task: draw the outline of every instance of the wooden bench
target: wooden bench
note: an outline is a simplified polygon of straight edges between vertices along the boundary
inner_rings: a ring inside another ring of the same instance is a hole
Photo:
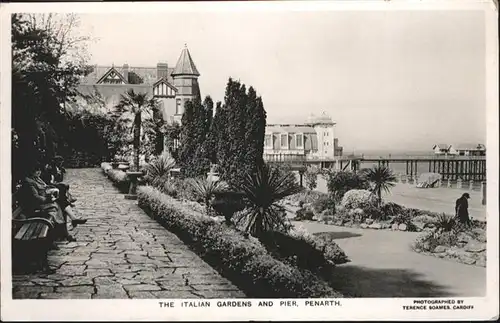
[[[47,255],[49,249],[53,242],[52,234],[53,225],[49,220],[37,215],[38,211],[31,217],[27,215],[19,205],[13,204],[12,221],[12,266],[14,271],[27,271],[31,266],[34,261],[36,270],[49,270]],[[15,201],[15,193],[12,200]]]

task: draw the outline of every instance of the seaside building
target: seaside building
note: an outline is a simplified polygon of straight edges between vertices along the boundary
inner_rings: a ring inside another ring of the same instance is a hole
[[[433,147],[435,155],[446,155],[469,156],[486,156],[486,149],[485,145],[481,144],[459,144],[455,145],[447,144],[438,144]]]
[[[181,52],[180,56],[175,66],[171,67],[165,62],[159,62],[156,67],[145,67],[129,66],[127,63],[122,66],[104,66],[98,65],[90,66],[91,72],[84,78],[79,86],[79,90],[82,95],[96,97],[103,101],[104,105],[109,108],[117,104],[120,99],[120,95],[125,93],[128,89],[132,89],[137,93],[146,93],[156,98],[159,102],[163,117],[167,123],[180,122],[184,109],[185,102],[200,94],[198,79],[200,74],[193,60],[187,47],[185,47]]]
[[[319,116],[311,115],[305,123],[299,124],[268,124],[266,127],[264,147],[264,160],[271,161],[316,160],[331,160],[338,156],[342,156],[343,148],[338,145],[338,138],[335,137],[335,123],[325,112]]]

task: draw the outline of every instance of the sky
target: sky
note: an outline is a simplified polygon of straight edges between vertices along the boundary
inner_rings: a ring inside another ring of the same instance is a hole
[[[92,35],[96,40],[90,44],[91,63],[105,65],[155,66],[159,62],[166,62],[173,67],[186,43],[201,75],[199,79],[202,96],[209,95],[216,101],[223,100],[225,86],[229,77],[254,87],[263,100],[269,123],[287,122],[300,123],[311,113],[320,114],[326,111],[336,123],[336,136],[346,152],[369,150],[430,150],[435,143],[486,143],[485,58],[485,17],[481,11],[270,11],[266,12],[170,12],[125,14],[82,14],[81,31]]]

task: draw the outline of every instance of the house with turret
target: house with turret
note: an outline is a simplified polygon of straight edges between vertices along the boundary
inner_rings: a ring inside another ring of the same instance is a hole
[[[111,108],[119,102],[121,94],[130,89],[140,93],[146,93],[157,99],[164,119],[167,123],[180,122],[186,101],[190,100],[200,94],[198,79],[200,74],[186,46],[181,52],[176,64],[171,67],[167,62],[160,62],[154,67],[129,66],[128,64],[107,66],[95,65],[90,67],[90,73],[86,75],[79,86],[79,90],[82,95],[97,96],[102,100],[107,108]]]

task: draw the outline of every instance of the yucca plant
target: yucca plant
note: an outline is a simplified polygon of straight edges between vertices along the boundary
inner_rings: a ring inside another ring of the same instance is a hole
[[[147,183],[155,187],[160,188],[167,182],[169,178],[170,172],[175,166],[175,160],[167,153],[163,153],[163,154],[154,159],[145,167],[146,173],[145,179]]]
[[[244,225],[244,231],[254,236],[258,237],[264,232],[274,230],[287,230],[286,219],[283,208],[278,202],[287,196],[300,192],[302,189],[298,184],[295,177],[291,172],[287,172],[261,163],[257,168],[255,173],[246,175],[243,180],[236,185],[235,189],[243,194],[247,207],[245,211],[241,212],[236,222]]]
[[[197,178],[195,179],[191,179],[189,182],[197,198],[201,199],[204,203],[208,214],[210,210],[210,202],[212,198],[217,193],[225,191],[229,188],[226,183],[222,181],[213,181],[201,178]]]
[[[389,192],[391,188],[395,186],[397,179],[392,170],[384,166],[375,166],[375,167],[363,170],[362,174],[365,179],[371,184],[371,189],[372,193],[376,195],[378,199],[378,204],[380,205],[382,201],[382,191]]]
[[[435,226],[438,232],[448,232],[453,230],[455,226],[455,221],[454,217],[445,213],[442,213],[437,215],[435,223]]]

